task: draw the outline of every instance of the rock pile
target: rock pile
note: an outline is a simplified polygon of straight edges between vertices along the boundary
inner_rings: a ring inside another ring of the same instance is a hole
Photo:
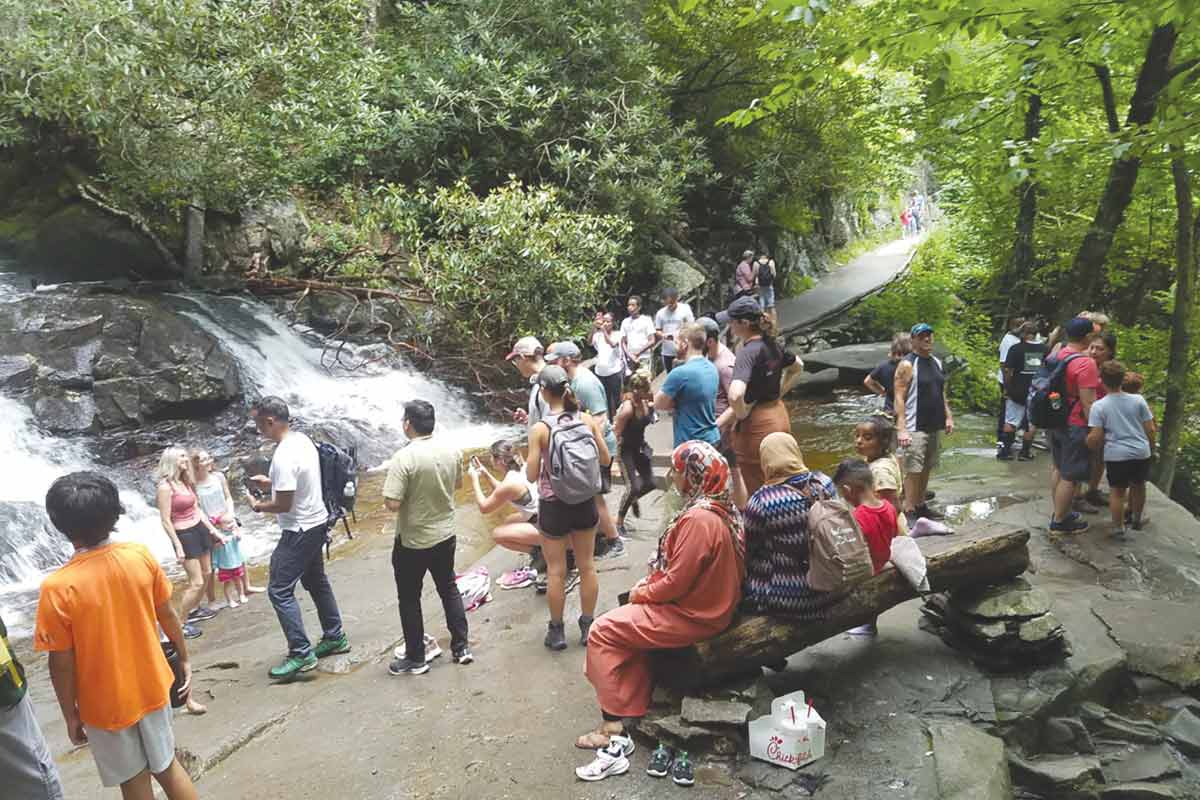
[[[1066,657],[1067,651],[1063,627],[1051,611],[1048,596],[1020,577],[1004,584],[930,596],[923,607],[924,626],[939,634],[950,645],[966,651],[982,666],[997,671],[1005,671],[1052,663]]]
[[[651,744],[661,741],[671,747],[728,759],[748,751],[747,720],[769,713],[773,695],[765,680],[760,677],[731,683],[723,687],[695,695],[689,695],[662,689],[655,690],[651,711],[638,723],[635,735]]]

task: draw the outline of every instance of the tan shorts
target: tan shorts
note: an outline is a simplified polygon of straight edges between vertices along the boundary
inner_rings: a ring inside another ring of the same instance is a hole
[[[941,431],[926,432],[916,431],[911,433],[912,440],[910,446],[899,449],[898,454],[904,474],[930,472],[938,466],[940,449]]]

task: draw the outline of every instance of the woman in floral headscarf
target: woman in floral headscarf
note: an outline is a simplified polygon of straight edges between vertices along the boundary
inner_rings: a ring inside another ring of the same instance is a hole
[[[619,760],[618,749],[632,750],[621,720],[644,716],[652,693],[650,651],[688,646],[716,635],[729,626],[739,601],[744,570],[744,549],[741,518],[730,499],[730,468],[713,446],[696,440],[679,444],[672,454],[672,477],[686,504],[661,536],[649,575],[632,588],[628,603],[605,614],[593,622],[587,644],[586,675],[595,688],[603,717],[602,726],[578,739],[578,748],[611,750]],[[604,768],[595,763],[579,769]]]

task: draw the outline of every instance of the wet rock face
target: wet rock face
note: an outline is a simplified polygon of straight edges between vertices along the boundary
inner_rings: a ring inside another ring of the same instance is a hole
[[[42,426],[55,433],[76,433],[127,428],[162,419],[194,418],[217,413],[242,394],[236,362],[220,348],[214,338],[158,301],[113,295],[75,297],[49,293],[0,306],[0,383],[23,394]]]
[[[207,215],[204,248],[206,272],[210,274],[234,273],[239,275],[249,269],[254,253],[259,253],[275,264],[292,263],[300,255],[308,236],[310,226],[301,208],[294,199],[288,198],[249,208],[236,215],[225,215],[210,211]]]

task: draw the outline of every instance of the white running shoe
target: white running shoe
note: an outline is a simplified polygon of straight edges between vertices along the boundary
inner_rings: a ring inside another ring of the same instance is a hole
[[[438,644],[436,638],[428,634],[424,634],[425,652],[425,663],[430,663],[435,659],[442,655],[443,651]],[[406,658],[406,652],[405,642],[402,640],[394,649],[393,654],[395,658],[402,660]]]
[[[611,776],[624,774],[629,770],[630,764],[628,759],[624,753],[622,745],[614,740],[625,737],[613,737],[607,747],[597,750],[595,759],[587,765],[575,768],[576,775],[581,780],[592,782],[599,781]]]

